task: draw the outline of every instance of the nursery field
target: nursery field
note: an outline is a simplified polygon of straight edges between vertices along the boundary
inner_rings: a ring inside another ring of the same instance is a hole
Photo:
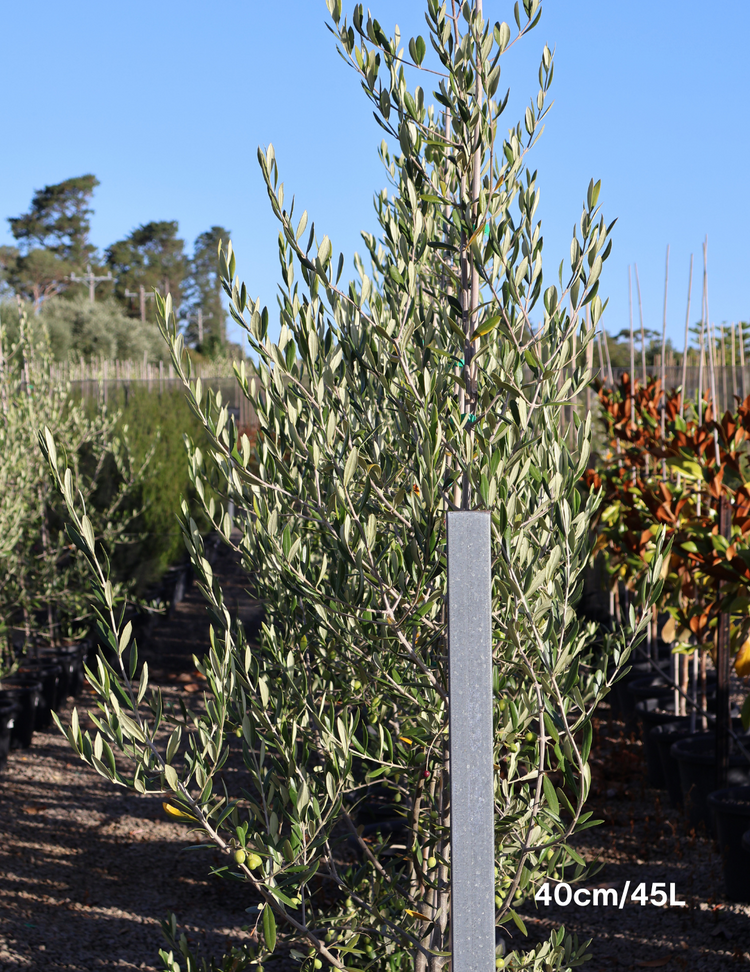
[[[276,320],[241,277],[232,243],[220,225],[200,237],[186,304],[175,276],[156,274],[155,235],[179,257],[176,223],[146,225],[108,251],[108,276],[95,273],[94,248],[63,244],[87,236],[92,175],[36,192],[30,213],[12,220],[20,247],[4,260],[15,300],[0,307],[0,972],[145,968],[165,972],[565,972],[582,967],[722,971],[750,965],[750,396],[746,396],[746,324],[716,325],[709,314],[707,241],[699,321],[689,290],[682,359],[667,344],[668,260],[660,354],[647,343],[637,267],[640,361],[631,310],[629,345],[609,344],[600,289],[616,220],[605,219],[601,180],[589,179],[566,257],[543,271],[538,170],[526,166],[551,104],[554,49],[540,46],[535,96],[509,130],[500,60],[540,22],[541,0],[515,3],[510,23],[485,20],[482,3],[424,0],[427,38],[392,35],[358,3],[348,17],[339,0],[327,0],[330,30],[385,134],[379,150],[389,188],[373,198],[378,234],[364,233],[352,280],[342,280],[347,259],[287,192],[273,145],[258,150],[259,177],[278,227],[279,282]],[[23,291],[21,274],[52,266],[55,280]],[[243,344],[223,344],[227,306]],[[73,298],[86,253],[89,301]],[[96,301],[96,283],[114,289],[119,305]],[[222,350],[222,367],[209,375],[206,355]]]
[[[31,749],[13,750],[0,781],[0,816],[3,833],[0,845],[0,971],[47,969],[51,972],[129,969],[157,970],[156,955],[163,943],[159,923],[168,910],[174,912],[191,945],[208,955],[252,939],[245,910],[258,899],[206,871],[221,862],[216,852],[190,854],[188,826],[167,817],[160,797],[139,796],[112,787],[92,769],[74,760],[66,741],[52,728],[36,734]],[[650,787],[642,737],[632,718],[605,702],[595,716],[590,807],[602,824],[575,839],[577,849],[598,871],[579,886],[623,890],[626,881],[673,884],[685,908],[651,909],[631,900],[622,908],[524,904],[520,911],[532,942],[544,940],[560,923],[583,940],[591,939],[589,968],[594,972],[620,968],[713,971],[750,965],[750,905],[728,901],[724,895],[721,854],[703,827],[693,828],[682,809],[671,806],[667,791]],[[204,684],[191,662],[208,635],[203,595],[192,585],[168,617],[150,626],[141,639],[143,654],[167,703],[182,698],[200,708]],[[246,594],[243,574],[233,553],[218,545],[212,561],[226,591],[251,632],[257,629],[262,614],[259,604]],[[241,783],[241,763],[234,756],[222,772],[229,788]],[[283,949],[266,967],[281,972],[295,968]],[[63,722],[69,722],[72,699],[59,711]],[[86,691],[76,702],[86,704]]]

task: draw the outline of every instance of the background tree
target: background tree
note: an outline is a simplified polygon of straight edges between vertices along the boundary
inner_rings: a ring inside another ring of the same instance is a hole
[[[13,289],[10,282],[9,276],[19,255],[18,249],[12,246],[4,245],[0,247],[0,296],[7,296],[12,293]]]
[[[195,239],[193,256],[190,262],[190,271],[184,290],[185,299],[182,306],[182,315],[186,323],[185,334],[188,342],[210,355],[226,343],[226,312],[223,301],[223,292],[218,269],[217,252],[220,241],[227,242],[231,237],[230,231],[221,226],[213,226],[208,230],[202,233]],[[199,326],[199,313],[202,321]]]
[[[71,272],[83,270],[88,262],[94,262],[96,251],[89,239],[91,209],[89,203],[94,190],[99,183],[95,176],[88,174],[48,186],[34,193],[29,212],[8,219],[12,233],[18,244],[17,254],[7,253],[5,272],[8,282],[18,294],[33,301],[37,313],[44,300],[67,289],[66,279]]]
[[[149,293],[158,288],[163,294],[168,290],[176,307],[180,307],[183,286],[188,270],[188,263],[184,251],[184,241],[178,237],[178,221],[153,221],[135,228],[124,240],[113,243],[106,251],[106,265],[116,277],[115,294],[131,317],[140,317],[139,303],[136,299],[125,297],[125,290],[136,291],[142,284]],[[155,323],[153,301],[146,301],[146,319]]]

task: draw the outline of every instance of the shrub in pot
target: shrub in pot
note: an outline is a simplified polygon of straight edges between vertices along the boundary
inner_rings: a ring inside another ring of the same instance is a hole
[[[23,304],[19,302],[19,324],[16,342],[9,343],[6,327],[0,321],[0,395],[3,420],[0,425],[0,626],[10,632],[20,632],[24,645],[21,655],[29,650],[40,633],[53,645],[85,628],[95,618],[87,585],[86,558],[78,556],[65,531],[65,507],[49,479],[47,467],[38,451],[28,449],[29,430],[48,427],[64,449],[72,471],[78,476],[93,531],[112,555],[135,539],[133,523],[142,510],[131,500],[147,472],[154,448],[137,463],[132,460],[126,428],[118,427],[118,415],[101,402],[87,403],[71,395],[68,385],[53,376],[48,339],[43,327],[31,327]],[[127,576],[112,577],[116,590],[131,591],[133,584]]]
[[[156,302],[174,364],[207,435],[208,447],[191,443],[189,469],[206,514],[228,544],[239,525],[238,551],[267,609],[258,647],[251,647],[214,576],[197,526],[183,506],[183,534],[213,622],[210,651],[197,663],[209,686],[206,714],[166,713],[123,623],[96,542],[51,434],[39,437],[72,518],[71,534],[91,565],[113,655],[99,658],[89,680],[105,708],[92,738],[74,714],[66,736],[81,757],[110,779],[147,793],[166,793],[172,813],[186,817],[222,851],[228,868],[260,902],[258,962],[274,952],[279,924],[291,938],[293,959],[345,969],[356,950],[376,969],[438,972],[450,943],[450,857],[445,594],[445,510],[479,508],[492,514],[496,792],[497,922],[523,927],[516,904],[568,864],[575,880],[585,865],[568,838],[586,824],[592,714],[645,625],[643,619],[594,655],[594,628],[582,628],[574,617],[580,578],[590,553],[588,527],[598,498],[577,488],[588,454],[590,426],[581,423],[571,449],[560,431],[560,380],[572,357],[573,335],[590,342],[583,307],[596,325],[603,309],[597,291],[609,230],[597,208],[599,185],[591,182],[565,285],[542,290],[540,234],[532,220],[538,195],[532,174],[521,179],[522,161],[541,117],[552,63],[548,48],[543,51],[537,104],[497,151],[492,148],[502,105],[492,100],[511,30],[484,22],[480,4],[465,7],[464,35],[436,0],[426,3],[430,38],[450,82],[436,93],[451,122],[425,106],[422,89],[408,92],[398,52],[401,43],[356,9],[351,27],[331,0],[334,31],[386,126],[399,140],[401,155],[382,149],[397,195],[376,200],[383,238],[366,237],[372,269],[357,260],[358,278],[342,288],[331,242],[286,208],[273,148],[258,153],[262,174],[281,229],[282,296],[280,340],[270,338],[268,312],[248,303],[231,248],[221,248],[220,265],[232,311],[259,360],[256,380],[237,372],[260,421],[257,461],[222,401],[194,379],[168,300]],[[583,949],[561,930],[517,959],[530,969],[557,969],[581,962]],[[388,827],[365,842],[357,824],[371,819],[384,791],[402,811],[407,838],[398,854],[390,854]],[[229,745],[240,747],[247,772],[246,801],[213,790]],[[640,595],[646,613],[661,590],[662,541],[655,535]],[[173,948],[162,956],[167,970],[197,962],[172,917],[164,926]],[[355,865],[336,857],[334,842],[348,832],[360,855]],[[321,878],[339,890],[339,901],[326,911],[314,890]],[[208,497],[208,470],[216,470],[227,504]],[[166,721],[173,730],[165,747],[156,744],[156,728]],[[528,0],[523,35],[537,19],[538,2]],[[528,311],[538,303],[545,323],[532,331]],[[587,376],[576,369],[564,395],[581,388]],[[408,46],[417,63],[427,45],[417,37]],[[251,961],[239,950],[221,961]]]

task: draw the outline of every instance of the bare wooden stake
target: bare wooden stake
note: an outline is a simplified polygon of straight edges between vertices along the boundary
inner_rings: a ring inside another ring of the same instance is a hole
[[[645,334],[642,307],[641,295],[637,263],[634,264],[639,311],[640,328],[641,336],[641,351],[642,377],[644,388],[647,384],[646,361],[646,355]]]
[[[691,252],[690,257],[690,273],[688,276],[688,301],[687,310],[685,313],[685,349],[682,354],[682,392],[680,395],[680,418],[685,418],[685,397],[687,394],[687,375],[688,341],[690,337],[689,331],[690,325],[690,298],[693,291],[693,255]]]
[[[663,321],[661,352],[661,381],[662,395],[660,407],[661,417],[661,439],[663,445],[666,437],[666,340],[667,306],[669,269],[669,254],[670,248],[667,244],[666,256],[664,298]],[[666,459],[662,459],[662,480],[666,482],[667,476],[667,472]]]
[[[706,324],[708,329],[709,349],[709,360],[711,387],[711,394],[715,421],[719,420],[719,410],[716,392],[716,375],[715,358],[716,354],[715,341],[715,336],[711,325],[708,304],[707,269],[707,236],[704,242],[704,295],[706,314]],[[720,457],[718,432],[715,427],[714,432],[715,459],[718,468],[720,465]]]
[[[716,788],[726,787],[729,761],[731,716],[729,683],[730,675],[730,614],[723,610],[719,616],[716,653],[717,684],[716,711]],[[731,539],[732,515],[731,501],[723,492],[719,504],[719,527],[720,535],[727,540]],[[719,582],[719,597],[721,597],[724,582]]]

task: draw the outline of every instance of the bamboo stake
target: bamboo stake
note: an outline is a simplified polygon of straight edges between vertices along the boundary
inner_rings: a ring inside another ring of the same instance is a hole
[[[641,295],[637,263],[634,264],[639,311],[641,339],[641,351],[642,377],[644,388],[647,384],[646,365],[646,356],[645,335],[643,319]]]
[[[733,398],[736,400],[738,397],[738,392],[736,366],[735,341],[735,325],[732,321],[731,330],[731,362]]]
[[[698,426],[701,427],[703,420],[703,390],[702,386],[705,362],[705,275],[704,278],[704,288],[702,306],[702,313],[700,333],[700,350],[698,380],[698,400],[697,404],[698,412]],[[698,487],[696,507],[697,517],[701,517],[702,497],[700,483]]]
[[[630,350],[630,372],[631,392],[634,392],[635,380],[634,372],[635,366],[634,343],[632,296],[632,279],[630,266],[628,266],[628,284],[629,306],[629,328]],[[631,423],[635,426],[635,401],[634,394],[631,394]]]
[[[738,336],[740,360],[740,384],[741,388],[740,393],[743,399],[745,398],[745,390],[746,386],[745,379],[745,367],[744,344],[744,338],[742,326],[742,322],[741,319],[738,323]]]
[[[707,265],[707,236],[704,245],[704,271],[706,316],[709,332],[709,358],[712,400],[714,411],[714,421],[718,421],[719,416],[718,411],[718,405],[716,393],[715,345],[715,339],[710,322],[710,316],[708,310]],[[714,434],[715,456],[717,467],[720,467],[720,457],[718,435],[718,431],[714,427]]]
[[[632,279],[630,267],[628,265],[628,283],[629,305],[630,348],[630,364],[631,372],[630,379],[631,401],[631,424],[633,433],[635,436],[635,381],[634,370],[635,366],[634,353],[634,340],[633,323],[632,300]],[[632,481],[635,485],[636,479],[636,470],[634,465],[632,471]]]
[[[703,390],[702,386],[703,382],[705,361],[705,276],[704,283],[702,303],[702,312],[699,344],[700,342],[700,348],[698,382],[698,425],[701,425],[703,420]]]
[[[665,276],[663,322],[661,352],[661,385],[662,389],[661,410],[661,440],[663,446],[666,436],[666,335],[667,313],[668,284],[669,270],[669,256],[670,248],[668,243],[666,253]],[[667,475],[666,458],[662,458],[662,480],[666,481]]]
[[[602,338],[607,362],[608,380],[611,387],[614,388],[614,382],[611,362],[606,331],[603,328],[599,335]]]
[[[693,254],[691,254],[690,260],[689,281],[687,303],[687,308],[685,322],[685,331],[683,361],[682,378],[682,386],[680,410],[680,417],[684,419],[684,409],[686,393],[686,383],[688,352],[689,330],[689,323],[691,300],[693,265]]]
[[[693,667],[693,684],[691,696],[692,700],[692,706],[690,716],[690,731],[695,732],[697,728],[698,693],[699,671],[699,653],[697,648],[692,653]]]
[[[594,337],[592,330],[589,305],[587,303],[586,308],[586,333],[587,337],[586,352],[586,367],[588,378],[586,388],[586,414],[590,415],[592,406],[591,383],[593,373],[594,355]]]
[[[722,363],[721,365],[722,385],[723,398],[722,407],[722,412],[728,408],[727,383],[726,376],[727,367],[724,328],[722,323],[720,326],[720,336]]]
[[[600,368],[600,375],[605,376],[605,368],[603,356],[602,341],[601,330],[598,330],[596,335],[597,339],[598,353]]]

